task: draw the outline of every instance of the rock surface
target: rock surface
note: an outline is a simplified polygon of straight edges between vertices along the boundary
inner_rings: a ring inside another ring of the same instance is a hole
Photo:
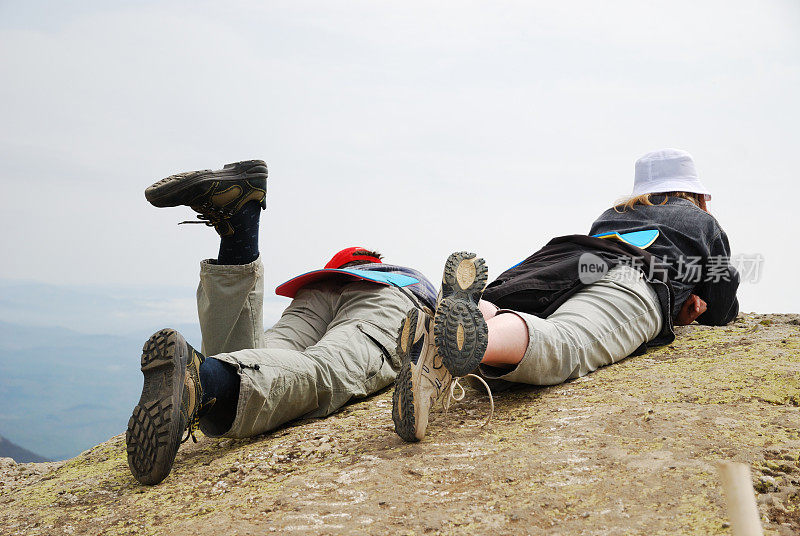
[[[328,419],[299,422],[268,435],[246,440],[208,439],[181,447],[171,476],[157,487],[138,486],[127,469],[122,434],[66,462],[45,464],[0,463],[0,532],[5,535],[75,534],[244,534],[287,533],[334,534],[477,534],[620,535],[731,534],[714,462],[731,459],[751,465],[765,535],[800,535],[800,316],[745,314],[726,328],[684,327],[674,345],[626,360],[569,383],[547,388],[520,387],[496,396],[496,415],[490,426],[480,428],[489,408],[487,395],[472,390],[445,415],[438,413],[424,442],[406,445],[392,432],[390,391],[351,405]]]

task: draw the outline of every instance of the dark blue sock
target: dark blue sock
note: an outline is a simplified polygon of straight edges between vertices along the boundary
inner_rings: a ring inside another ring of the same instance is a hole
[[[200,416],[209,423],[215,435],[221,435],[229,430],[235,418],[240,388],[240,379],[235,367],[209,356],[200,366],[199,370],[201,386],[203,390],[202,404],[207,404],[212,399],[216,399],[213,405]]]
[[[259,256],[258,239],[261,205],[255,201],[250,201],[228,220],[235,232],[229,236],[222,236],[217,260],[217,264],[224,265],[236,265],[247,264],[256,260]]]

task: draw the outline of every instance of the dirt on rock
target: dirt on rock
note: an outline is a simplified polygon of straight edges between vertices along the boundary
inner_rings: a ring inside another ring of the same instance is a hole
[[[495,396],[495,417],[487,427],[480,427],[490,409],[487,394],[472,389],[444,415],[438,412],[424,441],[407,445],[394,434],[391,418],[391,390],[353,404],[327,419],[296,422],[273,433],[247,440],[201,438],[199,443],[181,446],[172,474],[158,487],[142,487],[130,475],[125,459],[124,436],[117,436],[69,461],[52,464],[0,464],[0,531],[3,535],[86,534],[120,535],[133,534],[262,535],[266,533],[359,534],[709,535],[731,533],[715,463],[725,459],[750,465],[765,534],[787,536],[800,533],[800,316],[745,314],[727,327],[715,328],[694,325],[679,329],[675,344],[628,359],[566,384],[543,388],[520,386]]]

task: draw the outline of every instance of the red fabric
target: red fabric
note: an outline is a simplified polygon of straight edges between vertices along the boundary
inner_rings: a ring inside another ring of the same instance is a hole
[[[354,280],[366,280],[378,284],[387,285],[387,283],[367,279],[351,272],[334,269],[322,269],[303,274],[295,277],[277,287],[275,291],[277,295],[294,298],[298,291],[305,286],[320,280],[329,278],[336,277]],[[357,266],[352,269],[357,269]]]
[[[381,260],[376,257],[365,255],[355,255],[355,251],[363,251],[366,249],[362,247],[350,247],[342,250],[335,254],[325,266],[324,269],[337,269],[350,262],[357,260],[363,260],[368,261],[371,263],[381,263]]]
[[[367,251],[362,247],[348,247],[336,253],[325,266],[323,270],[317,270],[295,277],[276,288],[276,294],[279,295],[294,298],[298,290],[304,286],[321,279],[332,277],[343,277],[351,279],[362,279],[358,275],[343,271],[337,270],[349,262],[356,260],[363,260],[373,263],[381,263],[380,259],[376,257],[365,255],[355,255],[355,251]]]

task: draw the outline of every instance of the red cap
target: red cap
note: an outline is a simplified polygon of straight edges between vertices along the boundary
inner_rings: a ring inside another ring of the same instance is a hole
[[[335,254],[325,266],[324,269],[337,269],[350,262],[358,260],[363,260],[368,261],[371,263],[381,263],[381,259],[370,255],[356,254],[356,252],[363,252],[368,250],[362,247],[349,247],[342,250]]]
[[[360,251],[367,251],[363,247],[350,247],[342,250],[335,254],[331,260],[327,263],[324,269],[316,270],[297,276],[282,284],[276,288],[276,294],[279,295],[294,298],[299,289],[313,282],[323,279],[333,277],[344,277],[350,279],[361,279],[375,281],[364,276],[348,271],[351,269],[340,270],[339,268],[349,262],[356,260],[364,260],[373,263],[382,263],[379,258],[367,255],[356,255],[355,252]],[[377,281],[382,284],[388,284],[388,283]]]

